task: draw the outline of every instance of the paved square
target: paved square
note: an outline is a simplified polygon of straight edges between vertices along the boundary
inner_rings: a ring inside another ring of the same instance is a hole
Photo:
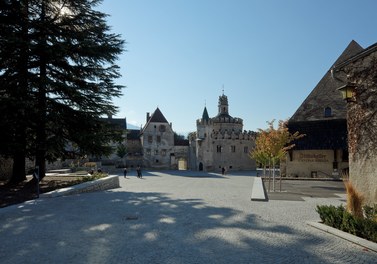
[[[344,203],[344,195],[324,198],[312,197],[304,197],[302,201],[271,200],[267,202],[255,202],[250,199],[254,173],[235,173],[231,175],[212,174],[193,172],[144,172],[143,179],[137,179],[132,171],[126,180],[120,175],[121,188],[108,191],[56,198],[48,198],[0,209],[0,263],[175,263],[376,263],[377,254],[349,242],[306,225],[305,220],[320,220],[315,210],[317,204],[337,204]]]

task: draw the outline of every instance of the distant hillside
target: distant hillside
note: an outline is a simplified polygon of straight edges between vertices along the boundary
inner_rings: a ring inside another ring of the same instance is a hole
[[[127,129],[134,130],[139,130],[140,128],[140,127],[127,123]]]

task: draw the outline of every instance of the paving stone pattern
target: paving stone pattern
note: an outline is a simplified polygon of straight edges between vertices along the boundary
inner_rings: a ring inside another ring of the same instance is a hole
[[[107,191],[54,198],[46,198],[0,209],[0,259],[2,264],[28,263],[207,263],[376,263],[376,253],[307,225],[306,220],[318,221],[319,217],[315,210],[316,204],[344,204],[344,195],[327,198],[309,197],[299,201],[270,200],[269,202],[258,202],[250,200],[253,177],[242,173],[231,175],[210,174],[190,172],[143,172],[143,179],[137,179],[132,171],[126,180],[120,175],[120,188]]]

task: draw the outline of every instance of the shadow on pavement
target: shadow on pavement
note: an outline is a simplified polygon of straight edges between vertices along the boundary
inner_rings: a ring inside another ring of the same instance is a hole
[[[134,193],[130,192],[104,192],[41,200],[7,208],[0,215],[0,235],[2,239],[0,251],[2,263],[125,263],[255,263],[294,262],[302,257],[309,263],[321,263],[321,258],[310,253],[312,246],[323,242],[312,234],[303,236],[284,224],[263,223],[252,213],[247,214],[228,208],[209,206],[200,199],[172,199],[166,194],[155,192]],[[264,237],[274,237],[273,243],[267,243]],[[288,241],[284,237],[296,237]]]

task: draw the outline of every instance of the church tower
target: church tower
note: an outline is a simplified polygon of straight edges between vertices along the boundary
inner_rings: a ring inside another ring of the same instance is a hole
[[[229,106],[227,96],[223,94],[219,96],[218,107],[218,114],[214,117],[210,118],[206,106],[203,110],[202,118],[197,120],[197,129],[195,145],[196,147],[196,164],[195,169],[207,171],[221,171],[224,167],[228,169],[243,170],[250,170],[255,169],[255,161],[251,160],[249,156],[249,151],[253,148],[255,136],[250,130],[249,132],[243,131],[243,119],[236,117],[229,116]]]
[[[223,93],[222,96],[219,96],[218,109],[218,115],[228,116],[229,115],[229,111],[228,98]]]

